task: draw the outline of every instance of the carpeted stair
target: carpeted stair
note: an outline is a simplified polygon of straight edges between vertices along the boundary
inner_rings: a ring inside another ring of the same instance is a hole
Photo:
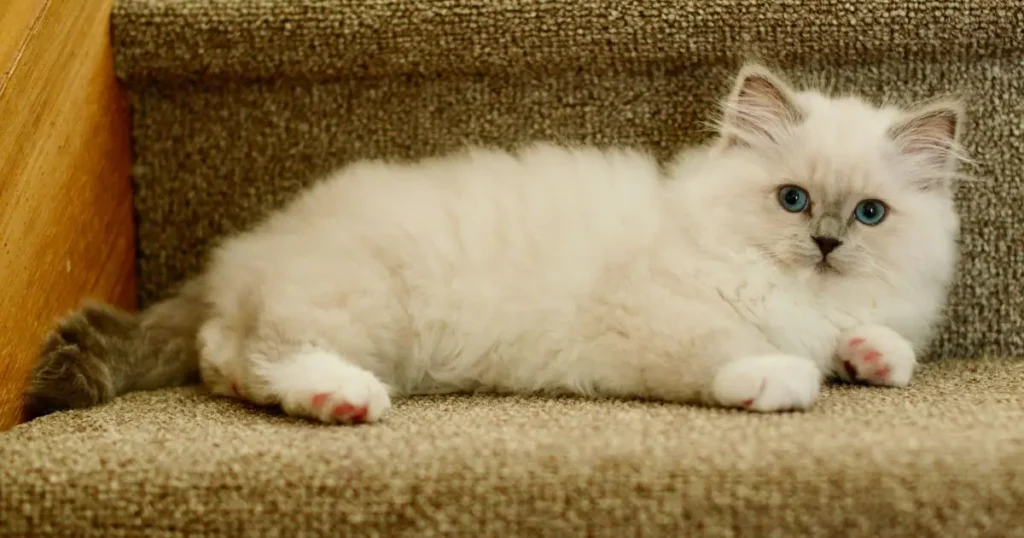
[[[507,146],[536,139],[641,145],[662,155],[706,137],[705,124],[741,60],[752,53],[779,65],[791,79],[904,103],[948,91],[969,99],[968,147],[977,161],[975,181],[959,191],[964,230],[962,274],[952,294],[948,323],[915,385],[902,391],[837,385],[810,412],[765,416],[662,404],[511,397],[449,396],[399,401],[387,423],[368,427],[324,427],[210,397],[198,387],[132,394],[103,407],[48,416],[0,435],[0,535],[67,536],[442,536],[1024,536],[1024,106],[1024,4],[1014,0],[749,1],[745,0],[120,0],[113,19],[118,71],[133,96],[141,298],[148,303],[197,267],[215,239],[245,227],[332,167],[363,157],[427,155],[473,143]]]

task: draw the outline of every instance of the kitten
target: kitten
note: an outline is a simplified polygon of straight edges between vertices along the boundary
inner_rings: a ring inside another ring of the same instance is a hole
[[[248,232],[228,239],[214,251],[206,273],[185,284],[178,294],[136,316],[93,304],[61,321],[46,343],[26,395],[29,416],[105,402],[124,392],[187,383],[198,371],[211,392],[280,407],[289,414],[327,422],[375,422],[386,416],[394,396],[461,391],[537,392],[658,399],[767,412],[808,408],[816,399],[824,376],[893,387],[907,385],[940,317],[957,261],[958,218],[953,201],[963,113],[960,103],[943,101],[909,110],[873,106],[855,97],[831,98],[812,91],[798,92],[763,66],[743,67],[727,99],[714,143],[684,152],[666,167],[639,151],[535,145],[513,153],[478,148],[414,163],[358,162],[339,171]]]

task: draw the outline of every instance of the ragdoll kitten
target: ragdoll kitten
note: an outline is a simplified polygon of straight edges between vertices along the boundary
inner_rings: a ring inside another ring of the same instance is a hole
[[[715,143],[685,153],[666,167],[640,152],[536,145],[514,153],[478,149],[408,164],[369,161],[348,165],[248,232],[228,239],[215,251],[205,273],[184,285],[178,294],[136,316],[93,304],[61,321],[46,343],[27,395],[29,415],[102,403],[124,392],[185,383],[198,369],[211,392],[283,408],[286,413],[326,422],[375,422],[386,416],[394,396],[461,391],[539,392],[648,398],[765,411],[804,409],[814,403],[824,376],[879,385],[906,386],[940,316],[956,263],[958,222],[953,199],[963,108],[956,102],[938,102],[914,109],[876,108],[854,97],[830,98],[815,92],[796,92],[762,66],[743,67],[726,103]]]

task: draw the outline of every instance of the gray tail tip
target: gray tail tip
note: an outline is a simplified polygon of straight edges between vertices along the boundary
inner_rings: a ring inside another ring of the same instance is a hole
[[[135,316],[104,305],[90,304],[58,321],[43,342],[37,363],[31,374],[24,396],[22,418],[27,421],[59,411],[89,407],[109,401],[115,397],[117,381],[113,376],[117,369],[111,367],[114,361],[123,361],[128,353],[137,325]]]

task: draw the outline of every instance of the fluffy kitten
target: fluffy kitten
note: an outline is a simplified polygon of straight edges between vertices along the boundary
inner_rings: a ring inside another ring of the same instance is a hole
[[[815,92],[796,92],[764,67],[744,67],[726,101],[717,139],[663,167],[640,152],[536,145],[515,153],[475,149],[413,163],[358,162],[339,171],[248,232],[228,239],[213,253],[207,272],[184,285],[177,295],[136,316],[93,304],[63,320],[49,337],[27,393],[29,415],[104,402],[126,391],[185,383],[198,371],[212,392],[281,407],[290,414],[327,422],[375,422],[386,416],[394,396],[455,391],[514,391],[650,398],[767,411],[808,408],[815,400],[824,376],[891,386],[905,386],[938,321],[956,265],[958,220],[953,201],[963,110],[957,102],[938,102],[911,110],[875,107],[857,98],[830,98]]]

